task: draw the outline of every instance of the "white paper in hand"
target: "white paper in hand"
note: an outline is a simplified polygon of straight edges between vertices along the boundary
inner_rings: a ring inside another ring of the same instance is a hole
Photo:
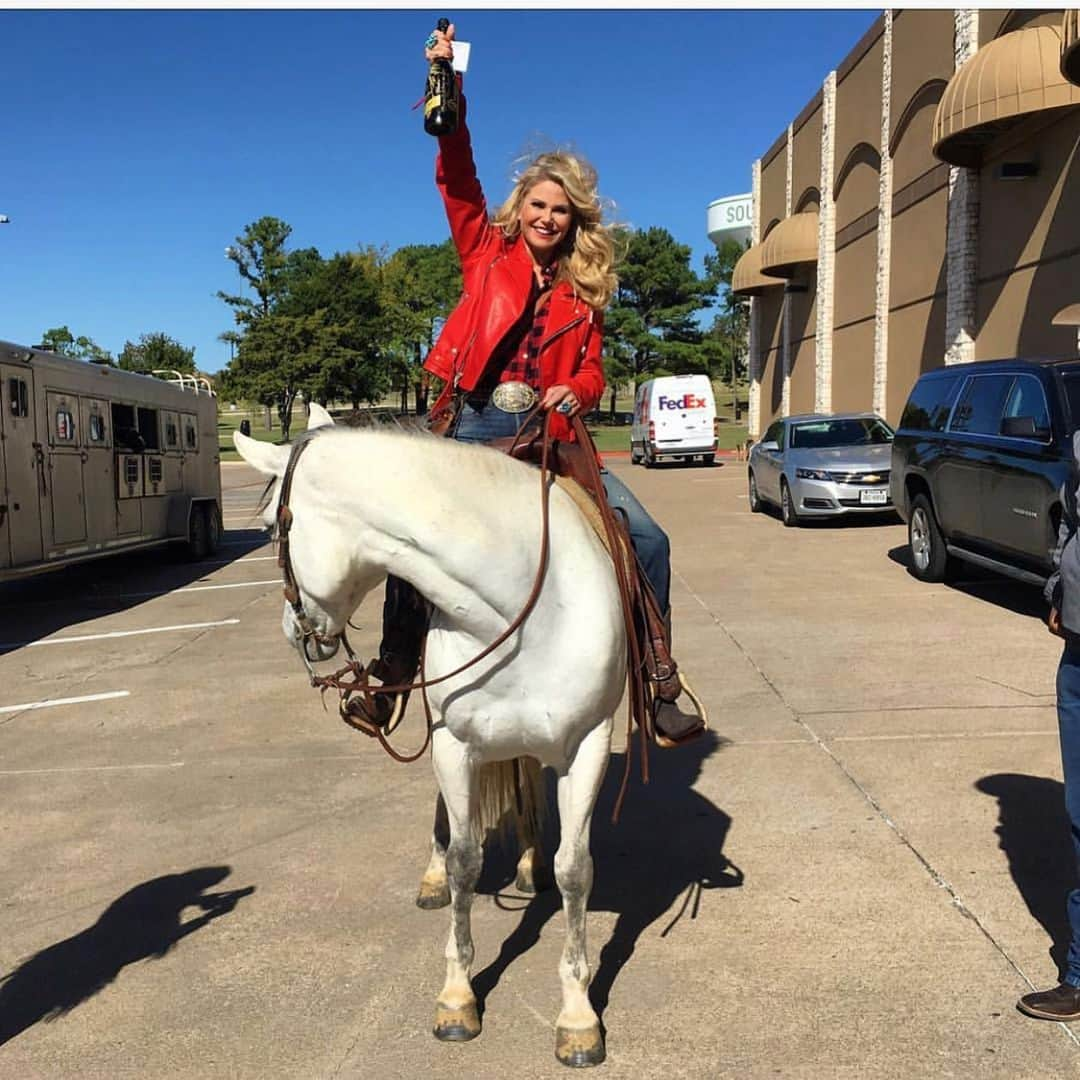
[[[468,66],[471,44],[466,42],[455,39],[453,42],[453,53],[452,66],[454,71],[458,73],[465,73]]]

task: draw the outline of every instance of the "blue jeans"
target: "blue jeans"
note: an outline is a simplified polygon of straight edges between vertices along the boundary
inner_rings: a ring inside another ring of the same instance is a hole
[[[1066,645],[1060,661],[1057,677],[1057,707],[1064,780],[1066,810],[1069,818],[1071,835],[1078,868],[1080,868],[1080,653]],[[1067,910],[1071,933],[1064,981],[1073,987],[1080,987],[1080,888],[1073,888],[1067,896]]]
[[[670,589],[670,544],[667,536],[624,483],[602,467],[601,476],[608,502],[615,509],[625,513],[632,543],[664,615],[668,614]],[[465,402],[462,406],[453,434],[456,441],[481,442],[517,434],[526,413],[516,414],[507,413],[490,404],[479,408]]]

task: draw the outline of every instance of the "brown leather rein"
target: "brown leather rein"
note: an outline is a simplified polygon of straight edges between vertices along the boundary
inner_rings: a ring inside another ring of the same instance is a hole
[[[300,440],[293,449],[283,477],[276,514],[279,566],[282,570],[284,595],[292,608],[303,637],[297,646],[313,685],[324,695],[329,688],[339,692],[339,715],[347,725],[377,739],[392,759],[406,764],[417,760],[424,754],[432,737],[433,719],[426,689],[459,675],[490,655],[522,625],[540,596],[549,550],[550,449],[550,412],[544,412],[540,471],[542,527],[538,569],[529,595],[515,619],[492,643],[460,667],[433,679],[426,679],[424,648],[420,660],[420,680],[414,683],[372,686],[369,681],[370,664],[363,665],[352,650],[343,628],[341,635],[326,637],[316,630],[304,610],[289,553],[289,532],[294,518],[288,504],[296,465],[311,439]],[[640,739],[642,781],[649,782],[648,754],[649,710],[645,663],[634,627],[634,599],[637,583],[620,554],[614,512],[603,497],[596,499],[612,555],[624,621],[627,630],[629,693],[624,774],[611,819],[617,821],[629,783],[633,729],[636,718]],[[349,699],[355,694],[394,695],[419,690],[424,704],[426,731],[422,746],[413,754],[401,754],[388,741],[402,718],[392,719],[385,729],[368,721]],[[316,675],[305,649],[310,639],[329,646],[340,642],[346,650],[348,664],[329,675]],[[570,420],[579,443],[590,450],[585,456],[591,487],[602,494],[602,483],[593,442],[579,414]],[[527,415],[511,445],[511,453],[541,409],[538,405]]]
[[[337,637],[345,649],[350,662],[326,677],[316,674],[305,651],[309,639],[327,645],[335,644],[335,638],[320,634],[311,623],[303,608],[289,553],[289,533],[293,518],[288,503],[297,462],[312,439],[300,441],[293,450],[283,476],[276,515],[278,535],[278,564],[282,571],[284,596],[291,606],[302,634],[298,649],[310,675],[311,685],[321,690],[336,689],[339,693],[339,714],[346,724],[378,740],[390,756],[402,763],[415,762],[426,750],[432,734],[433,718],[425,689],[459,675],[487,657],[507,640],[522,624],[535,605],[542,587],[549,549],[549,517],[550,471],[548,463],[550,444],[550,413],[545,413],[543,423],[543,448],[540,468],[542,527],[538,568],[530,593],[518,615],[498,637],[473,658],[451,671],[433,679],[426,679],[422,649],[419,681],[405,684],[372,686],[369,681],[369,665],[361,663],[349,645],[344,629]],[[369,721],[355,708],[349,708],[352,694],[383,695],[398,694],[420,690],[425,709],[426,733],[422,746],[413,755],[401,754],[387,740],[398,725],[393,722],[386,729]],[[525,418],[514,445],[539,411],[537,407]]]

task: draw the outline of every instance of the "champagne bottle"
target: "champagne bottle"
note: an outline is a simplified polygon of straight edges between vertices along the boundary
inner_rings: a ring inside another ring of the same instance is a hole
[[[425,91],[424,114],[424,126],[427,133],[436,136],[453,134],[457,127],[459,102],[458,87],[455,73],[450,62],[444,59],[435,59],[430,64]],[[443,33],[447,30],[450,24],[447,18],[439,18],[436,28]]]

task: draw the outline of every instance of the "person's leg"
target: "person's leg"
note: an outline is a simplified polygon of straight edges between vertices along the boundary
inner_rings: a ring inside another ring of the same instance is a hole
[[[1080,653],[1066,645],[1059,664],[1057,679],[1057,708],[1064,781],[1065,801],[1069,821],[1076,867],[1080,872]],[[1065,1021],[1080,1020],[1080,888],[1074,887],[1068,894],[1066,903],[1071,932],[1071,941],[1061,984],[1055,989],[1023,996],[1017,1004],[1021,1011],[1038,1018]]]
[[[1063,653],[1059,667],[1057,683],[1058,713],[1066,807],[1076,863],[1074,870],[1080,874],[1080,653],[1067,646]],[[1067,907],[1072,935],[1064,981],[1074,987],[1080,987],[1080,889],[1074,879],[1074,887],[1068,895]]]
[[[606,468],[601,475],[608,501],[612,507],[625,512],[629,531],[634,548],[656,596],[662,614],[667,617],[669,610],[670,586],[670,543],[666,534],[649,514],[626,485]]]
[[[666,534],[648,513],[626,485],[609,471],[602,468],[601,475],[609,505],[626,513],[628,529],[635,552],[655,595],[665,626],[662,633],[650,634],[650,647],[658,669],[670,673],[654,685],[654,692],[652,720],[660,745],[671,746],[697,736],[705,729],[706,721],[697,701],[691,693],[695,711],[686,714],[678,704],[683,687],[682,678],[671,655],[670,602],[670,543]]]

